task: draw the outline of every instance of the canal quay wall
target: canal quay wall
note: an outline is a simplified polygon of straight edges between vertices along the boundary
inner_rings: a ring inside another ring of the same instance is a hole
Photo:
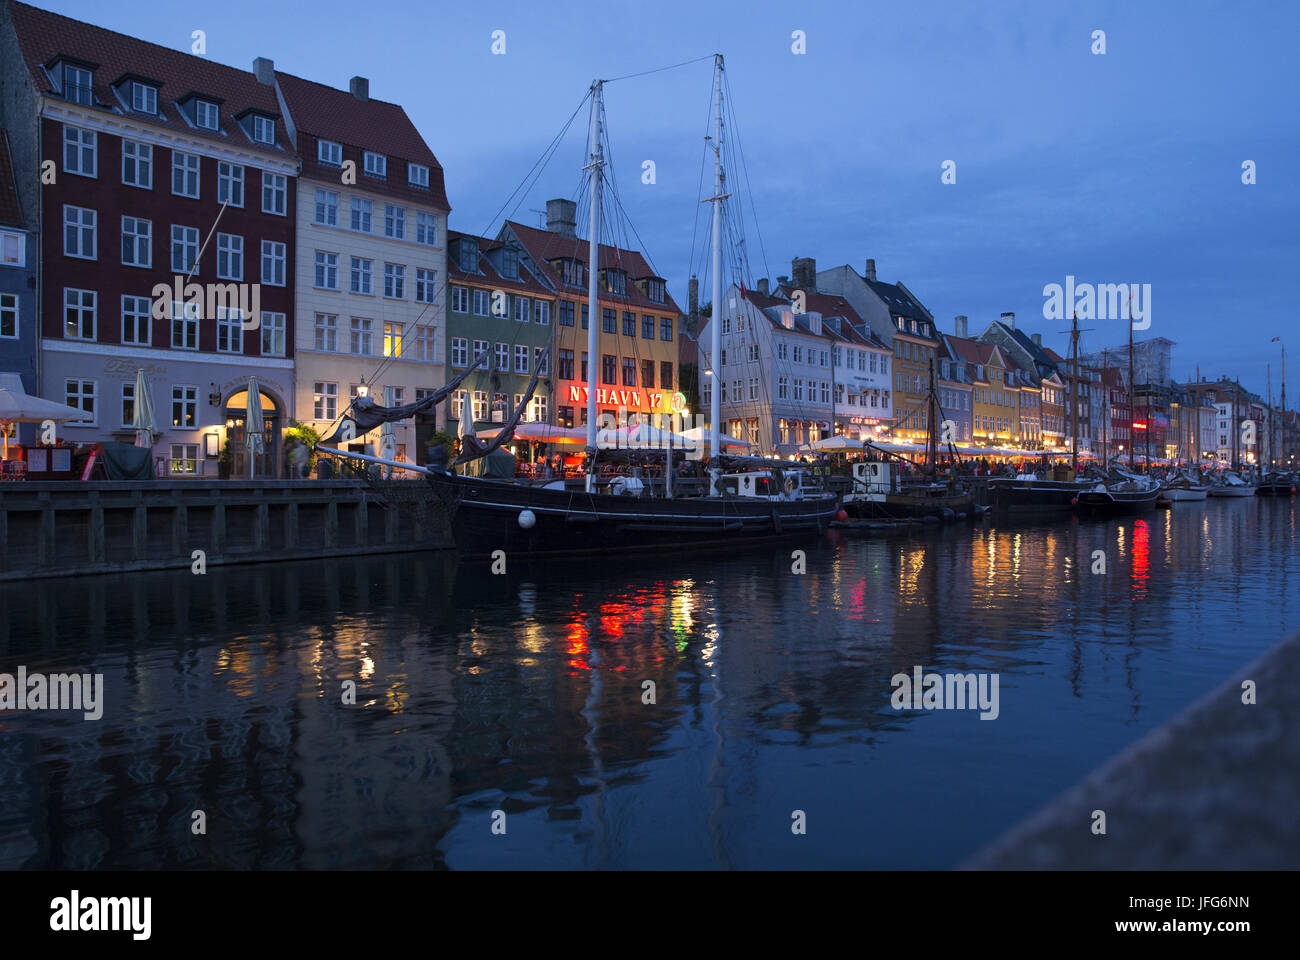
[[[1300,862],[1300,820],[1296,815],[1297,779],[1300,775],[1300,637],[1299,633],[1264,654],[1199,702],[1136,743],[962,865],[964,869],[1028,869],[1293,870]],[[1104,813],[1106,834],[1093,833],[1097,810]],[[1249,681],[1255,702],[1247,704]]]
[[[370,483],[352,479],[331,480],[176,480],[70,483],[53,481],[0,484],[0,581],[132,571],[317,558],[452,548],[453,544],[445,509],[425,482],[405,480]]]

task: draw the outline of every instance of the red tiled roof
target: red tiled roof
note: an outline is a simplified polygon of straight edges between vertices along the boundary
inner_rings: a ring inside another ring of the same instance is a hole
[[[460,269],[459,260],[451,245],[460,238],[467,237],[476,240],[481,253],[492,251],[503,245],[489,238],[477,237],[456,231],[449,231],[447,266],[449,280],[506,288],[527,292],[535,296],[547,298],[555,296],[554,292],[534,277],[528,267],[520,263],[520,280],[510,280],[499,274],[488,257],[480,256],[478,260],[479,273],[468,273]]]
[[[429,203],[448,208],[443,170],[434,154],[400,105],[376,99],[359,100],[351,92],[277,71],[276,76],[294,122],[299,133],[382,154],[392,159],[404,161],[401,171],[390,171],[390,179],[401,186],[408,183],[405,162],[412,162],[429,167]],[[314,145],[303,143],[302,148],[304,162],[315,159]]]
[[[979,341],[949,335],[945,339],[955,350],[959,359],[976,364],[985,365],[989,363],[996,348],[994,344],[987,344]]]
[[[505,223],[525,246],[535,261],[546,268],[551,280],[562,293],[567,290],[577,293],[577,288],[566,287],[550,268],[548,261],[563,257],[575,258],[586,262],[588,257],[588,242],[580,238],[568,238],[547,230],[531,227],[512,221]],[[603,244],[598,245],[599,269],[616,268],[625,270],[630,280],[659,276],[651,267],[640,252]],[[665,310],[682,313],[669,293],[665,289],[665,303],[656,303],[650,300],[632,282],[627,287],[628,297],[615,299],[626,299],[630,304],[661,312]]]
[[[37,93],[58,95],[43,65],[62,55],[95,64],[93,91],[98,107],[123,114],[124,110],[111,85],[125,74],[137,74],[159,82],[158,105],[164,116],[149,117],[131,111],[131,117],[193,136],[285,157],[295,154],[289,141],[274,88],[258,82],[250,70],[241,70],[201,57],[131,37],[18,2],[8,2],[8,10]],[[220,132],[191,127],[173,103],[193,91],[223,101],[220,105]],[[276,118],[277,147],[253,142],[232,119],[250,107]]]
[[[12,226],[25,227],[15,181],[6,131],[0,127],[0,224]]]

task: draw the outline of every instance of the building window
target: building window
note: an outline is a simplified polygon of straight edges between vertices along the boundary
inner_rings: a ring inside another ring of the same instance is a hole
[[[325,140],[318,140],[318,160],[320,163],[337,167],[342,165],[341,146],[340,144]]]
[[[64,172],[92,178],[97,176],[97,133],[69,126],[65,126],[63,131],[64,155],[63,168]]]
[[[171,475],[196,475],[198,471],[198,444],[170,444],[170,450],[169,467]]]
[[[338,290],[337,254],[317,250],[315,254],[315,276],[314,287],[332,290]]]
[[[543,395],[535,395],[531,402],[528,414],[530,420],[534,422],[546,422],[548,417],[548,398]]]
[[[419,361],[436,362],[436,332],[434,327],[430,325],[420,325],[415,328],[415,359]]]
[[[366,151],[364,154],[364,172],[368,175],[376,177],[386,178],[386,161],[387,159],[385,155]]]
[[[131,104],[133,110],[153,115],[157,114],[157,89],[151,86],[137,81],[131,81]]]
[[[530,302],[528,298],[516,296],[514,302],[514,321],[522,323],[529,323],[529,314]]]
[[[405,299],[405,266],[396,264],[385,263],[384,297],[394,299]]]
[[[121,226],[122,264],[145,268],[152,268],[152,226],[150,221],[138,218],[123,216]]]
[[[628,337],[636,337],[636,315],[632,312],[624,312],[623,319],[623,336]]]
[[[263,171],[262,176],[262,212],[278,215],[285,215],[287,208],[287,178],[283,175],[275,174]]]
[[[757,401],[758,397],[758,378],[750,378],[748,382],[749,388],[748,400],[752,401]]]
[[[195,266],[197,260],[199,240],[197,228],[175,225],[171,226],[171,268],[175,273],[188,274]]]
[[[97,258],[97,213],[93,209],[64,205],[65,255],[72,257],[93,260]]]
[[[244,185],[244,166],[222,162],[218,162],[217,203],[223,204],[228,202],[232,207],[243,207]]]
[[[172,349],[198,350],[200,305],[197,303],[172,301],[171,308],[172,332]]]
[[[435,214],[417,213],[417,225],[416,242],[422,244],[436,247],[437,239],[437,218]]]
[[[622,385],[627,386],[636,386],[636,361],[634,358],[624,357],[622,364]]]
[[[196,126],[204,129],[215,130],[219,128],[219,112],[217,106],[211,102],[200,100],[194,100],[194,110]]]
[[[472,414],[475,421],[483,421],[487,419],[487,395],[486,391],[474,391],[472,399]]]
[[[338,215],[339,193],[318,189],[315,192],[315,223],[330,226],[338,226]]]
[[[464,367],[468,366],[468,343],[466,338],[457,337],[451,339],[451,365],[454,367]]]
[[[314,341],[315,349],[320,351],[337,352],[337,316],[317,313],[314,319]]]
[[[66,288],[64,301],[65,317],[64,337],[68,339],[95,340],[96,333],[97,292],[90,290]]]
[[[261,315],[261,354],[264,356],[283,357],[285,352],[287,321],[284,313],[263,311]]]
[[[372,260],[352,256],[351,264],[350,289],[352,293],[372,295]]]
[[[172,157],[172,191],[175,195],[198,199],[200,195],[200,156],[173,150]]]
[[[0,265],[18,267],[25,267],[26,253],[25,235],[21,233],[11,232],[0,230]]]
[[[451,311],[461,313],[468,313],[470,308],[469,303],[469,292],[468,288],[456,286],[451,287]]]
[[[574,351],[571,349],[560,349],[558,354],[557,373],[560,380],[572,380],[574,375]]]
[[[617,333],[617,317],[616,310],[612,308],[604,308],[602,312],[602,332],[612,334]]]
[[[148,189],[152,189],[153,145],[126,140],[122,140],[122,184]]]
[[[670,317],[662,317],[660,327],[660,340],[668,342],[673,341],[673,319]]]
[[[652,389],[655,385],[655,362],[652,360],[641,360],[641,374],[642,386],[647,389]]]
[[[519,344],[514,347],[515,361],[515,373],[526,374],[529,372],[529,350],[527,345]]]
[[[84,105],[94,105],[91,71],[64,63],[62,74],[62,90],[64,97],[70,101]]]
[[[572,301],[561,300],[559,303],[559,311],[558,324],[562,326],[567,326],[572,327],[574,324],[574,305]]]
[[[660,365],[660,387],[665,390],[669,390],[673,389],[674,381],[674,367],[672,361],[662,361]]]
[[[647,296],[652,302],[662,304],[666,302],[666,289],[664,280],[652,278],[647,283]]]
[[[546,347],[538,346],[534,348],[534,371],[541,375],[545,376],[549,374],[549,355]]]
[[[617,296],[626,296],[626,275],[624,271],[611,268],[605,270],[606,289]]]
[[[602,355],[602,383],[609,385],[617,385],[617,375],[616,358],[611,355]]]
[[[431,304],[436,303],[436,271],[422,268],[416,268],[416,277],[415,300],[418,302]]]
[[[286,245],[280,242],[263,240],[262,245],[261,274],[261,282],[269,285],[284,286],[286,281]]]
[[[404,207],[385,204],[385,236],[396,239],[405,239],[406,211]]]
[[[217,267],[216,274],[219,279],[242,281],[244,274],[244,241],[242,236],[218,233],[217,238]]]
[[[357,355],[370,355],[372,351],[372,329],[373,323],[371,319],[352,317],[351,324],[350,353]]]
[[[0,294],[0,338],[7,339],[18,339],[19,333],[18,298],[16,294]]]
[[[122,296],[122,330],[121,337],[122,343],[146,346],[151,344],[152,301],[148,297]]]
[[[228,353],[243,353],[243,315],[240,310],[223,307],[217,307],[217,351]]]
[[[269,144],[275,144],[275,124],[270,118],[254,115],[252,119],[253,140],[260,143]]]
[[[92,380],[65,379],[65,403],[69,406],[90,415],[90,419],[77,422],[72,425],[87,426],[94,426],[97,422],[96,407],[96,382]]]
[[[476,289],[473,292],[473,314],[477,316],[489,316],[489,296],[487,291]]]
[[[581,328],[585,330],[589,329],[589,304],[584,303],[581,308]]]
[[[427,189],[429,186],[429,167],[420,164],[408,163],[408,181],[411,185]]]
[[[179,385],[172,388],[172,426],[182,428],[192,428],[197,426],[198,387],[191,385]]]
[[[313,405],[313,418],[318,421],[333,421],[337,415],[337,405],[338,387],[336,382],[314,382]]]
[[[398,358],[403,357],[403,339],[404,327],[403,323],[384,322],[383,356]]]
[[[509,343],[501,342],[497,342],[495,346],[495,369],[504,372],[509,372],[511,365],[511,352]]]
[[[789,399],[789,382],[787,376],[778,376],[778,391],[777,395],[778,399],[784,400]]]
[[[654,317],[650,315],[642,315],[641,336],[643,339],[652,340],[655,338],[655,328]]]
[[[351,201],[351,230],[368,233],[372,232],[372,204],[371,200],[353,197]]]

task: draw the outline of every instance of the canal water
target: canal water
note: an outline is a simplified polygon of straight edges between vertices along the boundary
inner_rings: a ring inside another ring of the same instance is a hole
[[[103,673],[103,718],[65,712],[0,712],[0,868],[576,868],[951,867],[1204,693],[1300,625],[1300,507],[1294,499],[1210,500],[1139,519],[926,529],[891,537],[838,537],[737,551],[508,564],[503,576],[439,553],[8,584],[0,588],[0,672]],[[919,668],[932,673],[986,673],[998,677],[998,716],[982,720],[978,710],[895,710],[890,677]],[[794,549],[806,551],[806,572],[795,573]]]

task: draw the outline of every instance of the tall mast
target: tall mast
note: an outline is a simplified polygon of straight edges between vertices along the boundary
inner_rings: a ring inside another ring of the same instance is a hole
[[[1077,477],[1078,457],[1078,396],[1079,392],[1078,369],[1078,341],[1079,333],[1077,325],[1077,311],[1073,315],[1071,336],[1073,371],[1072,377],[1073,381],[1072,389],[1075,393],[1071,398],[1072,422],[1072,473]]]
[[[1102,387],[1105,406],[1103,418],[1103,471],[1109,471],[1108,454],[1108,429],[1111,418],[1112,400],[1108,380],[1108,352],[1103,349],[1103,368]]]
[[[721,54],[715,54],[716,111],[714,140],[715,162],[712,233],[712,304],[710,357],[713,379],[710,400],[710,428],[711,432],[710,451],[711,467],[717,467],[720,448],[720,403],[722,376],[720,368],[722,305],[721,252],[722,204],[725,180],[722,162],[723,124],[723,58]]]
[[[1268,421],[1268,430],[1264,432],[1264,438],[1268,448],[1266,454],[1261,448],[1260,466],[1262,471],[1267,460],[1266,458],[1275,454],[1274,443],[1271,436],[1274,427],[1273,406],[1273,398],[1271,388],[1271,363],[1267,363],[1266,367],[1267,403],[1265,410]]]
[[[590,152],[588,168],[591,172],[589,227],[588,278],[588,304],[587,437],[586,441],[587,457],[586,492],[593,492],[596,451],[597,419],[596,413],[597,383],[596,371],[600,358],[598,354],[598,324],[597,293],[601,184],[604,163],[600,129],[603,82],[595,79],[591,88],[593,94],[590,129]]]
[[[1232,421],[1234,442],[1233,457],[1233,471],[1239,470],[1239,449],[1240,433],[1239,410],[1239,399],[1240,384],[1238,378],[1234,387],[1233,416]]]
[[[1284,342],[1281,346],[1282,359],[1281,374],[1281,453],[1282,464],[1280,469],[1285,470],[1289,469],[1287,427],[1285,377],[1285,346]]]

